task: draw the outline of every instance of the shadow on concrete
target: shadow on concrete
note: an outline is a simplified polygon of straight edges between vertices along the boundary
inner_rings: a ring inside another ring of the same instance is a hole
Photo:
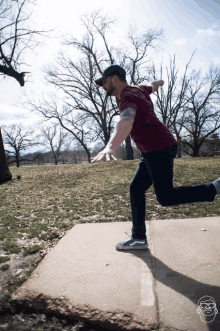
[[[210,331],[220,331],[220,287],[211,285],[197,281],[176,271],[172,269],[157,258],[151,254],[150,250],[140,251],[142,250],[136,251],[122,251],[122,253],[126,253],[131,254],[143,260],[143,261],[148,267],[150,269],[156,280],[160,282],[169,287],[175,291],[178,292],[186,297],[190,300],[197,306],[198,300],[205,295],[212,296],[215,300],[218,311],[218,313],[215,318],[215,320],[210,323],[206,323]],[[160,270],[160,273],[155,273],[155,266],[156,270]],[[154,265],[149,261],[154,260]]]

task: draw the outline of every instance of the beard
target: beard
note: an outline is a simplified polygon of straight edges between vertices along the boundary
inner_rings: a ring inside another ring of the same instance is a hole
[[[113,85],[112,83],[111,83],[108,90],[106,92],[107,97],[108,96],[112,96],[112,95],[116,90],[116,89]]]

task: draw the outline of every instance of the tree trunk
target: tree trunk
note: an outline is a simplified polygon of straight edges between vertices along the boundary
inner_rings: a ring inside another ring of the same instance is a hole
[[[20,159],[19,154],[20,153],[16,154],[16,163],[17,167],[20,167]]]
[[[182,157],[181,142],[181,138],[179,137],[177,138],[178,148],[178,153],[177,157],[180,158]]]
[[[193,151],[193,155],[191,156],[195,157],[199,157],[199,149],[194,149]]]
[[[54,153],[54,161],[55,165],[58,165],[58,155],[57,157],[56,153]]]
[[[128,136],[125,141],[126,145],[126,148],[127,160],[134,160],[134,158],[133,149],[131,144],[131,140],[130,136]]]
[[[199,144],[197,136],[194,140],[193,147],[193,155],[191,156],[195,157],[199,157],[199,153],[200,149]]]
[[[12,179],[12,175],[9,169],[8,164],[6,158],[3,142],[1,131],[1,128],[0,131],[0,184],[4,183],[5,182],[10,181]]]
[[[84,143],[82,144],[84,148],[88,158],[88,163],[92,162],[91,161],[91,154],[86,145]]]

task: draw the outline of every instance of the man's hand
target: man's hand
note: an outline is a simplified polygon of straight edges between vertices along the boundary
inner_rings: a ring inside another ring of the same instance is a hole
[[[162,80],[158,80],[160,81],[155,81],[150,84],[153,86],[153,93],[158,90],[159,86],[163,86],[164,85],[164,81]]]
[[[105,157],[106,157],[106,161],[110,162],[112,157],[112,160],[117,161],[117,158],[114,156],[115,152],[115,151],[107,146],[106,146],[104,150],[97,154],[95,157],[91,158],[91,163],[95,162],[99,162],[103,160],[104,158]]]
[[[120,116],[121,118],[119,122],[117,124],[112,135],[112,136],[108,142],[108,143],[104,150],[102,151],[92,159],[91,163],[95,162],[99,162],[103,160],[106,156],[106,161],[111,161],[111,159],[115,161],[117,161],[116,157],[114,155],[116,150],[127,137],[130,133],[132,129],[133,124],[136,111],[132,108],[128,107],[122,112]]]

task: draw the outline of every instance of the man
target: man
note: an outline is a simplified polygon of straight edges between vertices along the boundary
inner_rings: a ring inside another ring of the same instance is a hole
[[[116,245],[117,250],[138,249],[148,249],[148,244],[146,236],[145,217],[145,191],[153,184],[157,199],[162,206],[169,206],[187,203],[206,201],[214,201],[216,194],[220,193],[220,178],[212,183],[191,186],[173,187],[173,167],[174,159],[177,154],[177,143],[173,135],[164,124],[159,121],[154,112],[153,104],[149,95],[158,90],[159,86],[163,86],[164,82],[161,80],[153,82],[151,86],[137,85],[139,86],[129,86],[127,83],[125,70],[121,67],[117,65],[112,65],[105,70],[102,77],[96,80],[96,84],[102,87],[106,92],[108,96],[114,96],[119,98],[119,102],[120,120],[116,126],[112,136],[103,151],[93,158],[91,162],[101,161],[106,157],[106,161],[116,160],[115,155],[116,150],[126,138],[129,134],[141,152],[142,157],[130,186],[130,198],[132,218],[132,236],[127,240]]]

